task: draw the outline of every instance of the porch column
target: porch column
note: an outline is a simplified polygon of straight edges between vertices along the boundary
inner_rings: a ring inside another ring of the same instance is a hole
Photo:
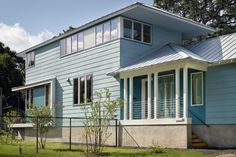
[[[154,74],[154,119],[158,118],[157,117],[158,105],[158,72]]]
[[[180,85],[179,76],[180,78],[179,71],[181,69],[177,68],[175,70],[175,84],[176,88],[175,86],[176,92],[175,91],[176,95],[176,103],[175,101],[176,109],[176,118],[178,119],[180,115],[179,116],[180,111],[179,113],[180,109],[179,111],[180,107],[180,95],[179,97],[180,93],[179,95],[180,90],[179,86],[180,87],[179,83]]]
[[[151,119],[151,74],[148,74],[148,119]]]
[[[128,101],[127,103],[128,97],[127,93],[128,95],[127,90],[127,78],[124,78],[124,120],[127,120],[127,105]]]
[[[130,80],[129,83],[129,119],[132,120],[133,118],[133,77],[130,77],[129,80]]]
[[[187,66],[184,66],[183,71],[183,79],[184,77],[183,82],[183,118],[187,118],[188,116],[188,70]]]

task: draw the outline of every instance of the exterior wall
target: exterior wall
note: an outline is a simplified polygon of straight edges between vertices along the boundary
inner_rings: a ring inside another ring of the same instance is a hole
[[[161,147],[172,148],[188,148],[190,143],[189,138],[190,140],[191,132],[191,126],[185,125],[156,125],[150,126],[144,125],[146,126],[121,126],[119,132],[120,140],[119,142],[121,146],[134,147],[149,147],[154,143],[160,145]]]
[[[182,34],[179,32],[174,31],[157,26],[153,25],[152,36],[152,44],[146,44],[135,41],[128,39],[122,38],[121,41],[121,52],[120,65],[123,66],[128,65],[135,61],[137,59],[151,52],[151,51],[161,47],[162,46],[169,43],[181,43],[182,38]]]
[[[207,72],[206,73],[206,123],[209,124],[236,124],[236,63],[232,63],[234,64],[220,65],[222,66],[209,67]]]
[[[93,74],[93,92],[100,90],[104,88],[109,88],[112,93],[113,98],[116,98],[120,96],[119,89],[119,82],[114,77],[108,76],[105,74],[119,67],[120,63],[120,40],[116,40],[99,46],[66,56],[60,58],[60,50],[59,41],[46,47],[44,47],[35,51],[35,66],[26,70],[26,82],[27,84],[44,80],[56,77],[56,116],[74,116],[79,117],[84,116],[81,107],[73,105],[73,78],[79,77],[86,74]],[[66,81],[69,77],[70,81]]]
[[[193,132],[205,142],[209,147],[210,148],[236,148],[236,125],[209,125],[208,127],[204,125],[193,125],[192,128]]]

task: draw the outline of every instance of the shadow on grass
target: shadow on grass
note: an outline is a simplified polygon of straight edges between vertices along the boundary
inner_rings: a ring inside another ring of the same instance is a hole
[[[68,149],[52,149],[53,151],[64,152],[84,152],[84,150],[82,149],[70,149],[72,150]]]
[[[114,152],[108,153],[110,154],[106,156],[118,157],[122,157],[120,156],[125,157],[140,157],[138,156],[143,157],[153,155],[157,155],[166,154],[164,153],[154,153],[150,152],[146,151],[148,152],[132,152],[134,153],[130,152],[125,153],[127,152]]]

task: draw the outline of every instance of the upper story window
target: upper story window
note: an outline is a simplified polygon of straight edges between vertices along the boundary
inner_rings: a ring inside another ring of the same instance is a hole
[[[31,67],[35,65],[35,52],[33,51],[34,52],[27,53],[26,56],[26,68],[27,68]]]
[[[110,33],[111,35],[110,30],[111,32],[110,27],[110,21],[105,23],[104,22],[103,29],[103,41],[106,42],[110,41]]]
[[[201,72],[195,72],[197,73],[192,73],[191,76],[191,104],[192,106],[196,106],[203,105],[203,73]]]
[[[98,45],[102,43],[103,43],[103,25],[100,25],[96,27],[96,45]]]
[[[127,38],[132,39],[132,21],[130,20],[124,19],[124,37]]]
[[[111,40],[117,39],[119,35],[119,20],[118,19],[115,19],[111,20],[111,31],[110,29],[111,33],[110,31],[111,36]]]
[[[111,20],[91,28],[87,29],[83,31],[73,35],[61,40],[60,43],[60,55],[62,56],[76,52],[93,47],[97,45],[99,45],[103,43],[109,42],[109,41],[117,39],[120,35],[119,36],[120,28],[120,24],[119,26],[120,21],[119,18],[116,18]]]
[[[124,19],[123,22],[123,37],[126,38],[134,40],[139,41],[146,43],[151,43],[151,37],[152,33],[151,26],[147,24],[143,23],[128,19]]]

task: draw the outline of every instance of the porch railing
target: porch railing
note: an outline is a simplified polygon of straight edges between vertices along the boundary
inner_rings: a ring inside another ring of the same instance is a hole
[[[175,118],[176,116],[176,100],[174,99],[163,99],[161,100],[157,100],[157,106],[156,110],[157,110],[156,114],[156,118],[158,119],[167,118]],[[147,101],[134,101],[133,104],[133,112],[132,119],[147,119],[148,117],[148,105]],[[183,99],[180,99],[179,101],[180,103],[178,117],[183,117]],[[154,101],[152,101],[151,104],[151,118],[154,119]],[[128,104],[127,107],[127,115],[128,119],[130,119],[129,116],[130,111],[129,110],[129,105],[131,104]]]

